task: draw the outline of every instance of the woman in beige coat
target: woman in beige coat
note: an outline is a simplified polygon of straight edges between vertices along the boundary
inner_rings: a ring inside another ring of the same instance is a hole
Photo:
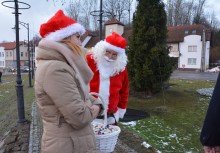
[[[103,110],[103,106],[100,101],[89,94],[89,83],[93,75],[85,60],[84,53],[80,46],[81,45],[80,36],[85,30],[81,25],[74,20],[64,15],[63,11],[59,10],[54,16],[40,27],[40,33],[43,39],[39,42],[38,53],[36,58],[38,63],[36,72],[35,83],[35,91],[37,103],[42,118],[43,126],[43,132],[41,149],[41,153],[96,153],[96,146],[94,134],[91,123]]]

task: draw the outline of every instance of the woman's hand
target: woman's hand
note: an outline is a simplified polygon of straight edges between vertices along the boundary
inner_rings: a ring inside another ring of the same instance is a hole
[[[213,146],[215,147],[211,146],[204,146],[203,149],[204,149],[204,153],[219,153],[220,151],[220,146]]]
[[[91,107],[93,114],[93,118],[96,118],[98,115],[100,111],[101,107],[99,104],[94,104],[96,105],[92,105]]]

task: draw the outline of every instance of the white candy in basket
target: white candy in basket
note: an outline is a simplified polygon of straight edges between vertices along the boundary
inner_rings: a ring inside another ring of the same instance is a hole
[[[106,127],[102,124],[98,123],[93,123],[93,129],[96,135],[100,135],[109,134],[119,130],[120,129],[116,126],[108,125]]]

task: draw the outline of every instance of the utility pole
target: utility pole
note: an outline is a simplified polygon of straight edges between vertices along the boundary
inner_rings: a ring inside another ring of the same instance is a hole
[[[202,47],[201,60],[201,72],[204,72],[206,68],[205,65],[205,60],[206,46],[206,42],[205,38],[206,40],[205,33],[205,29],[203,29],[202,38]]]

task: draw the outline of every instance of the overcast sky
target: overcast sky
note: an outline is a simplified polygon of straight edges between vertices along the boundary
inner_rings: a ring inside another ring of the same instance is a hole
[[[26,22],[24,23],[29,23],[30,35],[30,40],[35,34],[39,34],[39,26],[43,23],[47,21],[50,17],[54,15],[54,14],[58,9],[62,9],[65,10],[66,6],[67,5],[63,5],[59,2],[54,3],[53,0],[48,0],[48,2],[45,0],[18,0],[27,3],[32,6],[31,7],[30,9],[22,9],[18,11],[23,14],[19,14],[19,21]],[[5,7],[1,4],[0,5],[0,23],[1,21],[0,28],[0,42],[5,41],[3,40],[10,41],[15,41],[15,32],[12,28],[14,27],[15,23],[15,15],[11,13],[15,10],[10,8]],[[19,25],[20,30],[19,31],[20,36],[19,40],[21,41],[25,39],[26,41],[27,39],[27,29],[25,28],[21,25]],[[5,3],[3,4],[8,5],[14,7],[14,3]],[[22,4],[19,4],[20,7],[26,7]],[[3,0],[0,0],[2,4]]]
[[[54,14],[58,9],[62,9],[65,10],[69,1],[70,0],[65,0],[68,2],[62,6],[61,2],[59,2],[63,0],[54,0],[56,3],[53,2],[53,0],[48,0],[48,2],[45,0],[20,0],[20,1],[27,3],[31,5],[31,9],[22,9],[18,12],[22,13],[19,17],[19,21],[26,22],[24,23],[29,23],[30,29],[30,40],[35,34],[39,34],[39,28],[41,24],[47,21],[50,17],[54,15]],[[5,7],[1,4],[0,5],[0,42],[5,41],[15,41],[15,32],[12,28],[14,27],[15,23],[15,15],[11,13],[15,10],[10,8]],[[220,4],[219,0],[207,0],[206,3],[206,8],[209,8],[211,12],[213,10],[218,17],[219,21],[220,19]],[[20,41],[27,40],[27,29],[26,29],[21,25],[19,25],[20,30],[19,31],[20,35],[19,39]],[[14,5],[13,1],[9,3],[4,3],[5,5],[14,6]],[[19,4],[20,8],[25,6],[23,4]],[[0,0],[1,3],[5,0]]]

